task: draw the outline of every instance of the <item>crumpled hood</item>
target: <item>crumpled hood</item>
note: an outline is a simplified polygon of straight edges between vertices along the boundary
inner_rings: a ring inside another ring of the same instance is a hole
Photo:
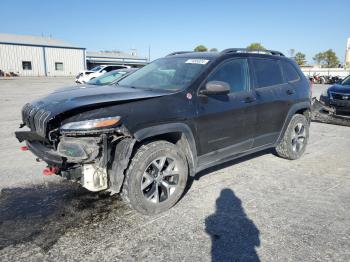
[[[332,86],[328,89],[328,91],[333,92],[343,93],[346,94],[350,94],[350,85],[341,85],[337,84]]]
[[[165,90],[146,90],[127,87],[112,85],[103,86],[87,85],[78,85],[76,86],[68,87],[59,89],[44,97],[36,100],[31,103],[35,107],[51,112],[51,116],[52,116],[78,108],[85,107],[94,107],[105,104],[115,104],[126,101],[132,101],[137,100],[157,97],[172,94],[173,92]]]

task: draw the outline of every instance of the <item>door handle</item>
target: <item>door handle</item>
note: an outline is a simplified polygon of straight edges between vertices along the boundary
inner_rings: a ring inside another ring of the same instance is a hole
[[[289,89],[285,92],[289,95],[291,95],[295,93],[295,90]]]
[[[241,102],[247,103],[251,103],[257,100],[255,99],[257,98],[251,97],[247,97]]]

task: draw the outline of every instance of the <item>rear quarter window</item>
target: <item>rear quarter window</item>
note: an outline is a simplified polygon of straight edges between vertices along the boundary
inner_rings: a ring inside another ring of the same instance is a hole
[[[280,66],[278,62],[278,61],[271,59],[252,59],[253,61],[252,60],[253,69],[255,73],[255,77],[257,85],[257,88],[259,88],[283,84],[283,78]]]
[[[285,61],[281,61],[282,70],[286,81],[289,82],[297,81],[301,78],[300,77],[294,66],[290,63]]]

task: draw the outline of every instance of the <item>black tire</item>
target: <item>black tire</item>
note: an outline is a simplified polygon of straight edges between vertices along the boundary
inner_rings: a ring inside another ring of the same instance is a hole
[[[166,141],[155,141],[143,145],[138,149],[133,158],[127,171],[122,190],[122,197],[132,208],[146,215],[154,215],[165,211],[175,205],[182,195],[186,186],[188,175],[188,165],[186,159],[181,151],[173,144]],[[149,183],[151,183],[143,189],[141,188]],[[163,185],[167,183],[169,187]],[[165,159],[163,165],[162,164],[164,157]],[[175,175],[168,175],[173,173]]]
[[[291,160],[295,160],[301,157],[303,154],[305,152],[309,137],[309,127],[310,123],[305,116],[300,114],[295,114],[292,118],[286,130],[282,139],[276,148],[277,155],[283,158]]]

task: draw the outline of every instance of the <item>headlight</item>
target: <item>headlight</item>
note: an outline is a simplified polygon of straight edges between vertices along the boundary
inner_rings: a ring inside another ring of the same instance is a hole
[[[61,125],[61,130],[89,130],[97,128],[107,128],[113,126],[114,126],[119,123],[120,119],[119,115],[116,117],[112,117],[104,118],[89,120],[75,122],[67,123],[62,126]]]
[[[323,96],[327,97],[328,95],[328,90],[327,89],[322,92],[322,96]]]

